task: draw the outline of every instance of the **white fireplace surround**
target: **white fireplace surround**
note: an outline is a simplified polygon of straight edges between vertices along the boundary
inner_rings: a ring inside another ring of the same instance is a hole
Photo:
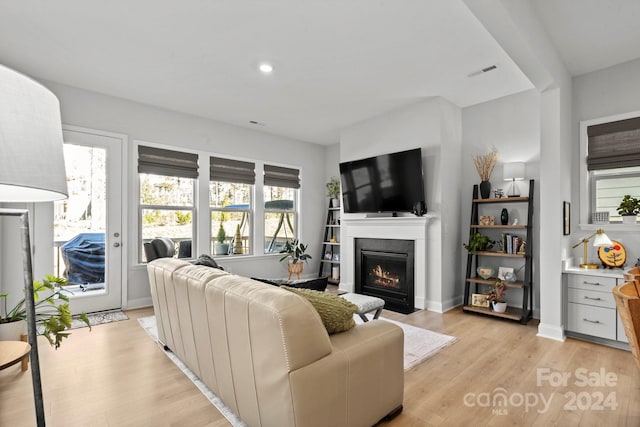
[[[354,292],[355,286],[354,280],[355,270],[355,238],[414,240],[415,259],[414,268],[415,304],[416,308],[422,309],[426,308],[427,282],[427,274],[426,270],[427,260],[427,224],[429,215],[421,217],[415,217],[348,218],[342,217],[341,222],[341,268],[340,289],[350,292]]]

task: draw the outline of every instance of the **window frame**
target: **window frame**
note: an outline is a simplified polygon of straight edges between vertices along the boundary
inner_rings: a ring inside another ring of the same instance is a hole
[[[291,210],[272,208],[267,208],[266,205],[269,201],[263,200],[263,210],[262,214],[263,232],[261,237],[262,243],[262,249],[263,255],[267,255],[280,254],[279,250],[267,252],[266,243],[268,237],[266,234],[266,215],[270,213],[293,213],[293,220],[294,234],[291,238],[291,242],[299,238],[299,208],[300,188],[285,187],[279,186],[266,185],[262,184],[262,190],[263,198],[266,187],[271,187],[293,189],[293,209]]]
[[[579,224],[581,229],[586,230],[596,229],[602,226],[591,222],[591,213],[595,206],[595,180],[594,175],[587,168],[588,144],[588,137],[587,128],[591,126],[611,122],[640,117],[640,111],[632,112],[583,121],[580,122],[579,136],[580,140],[579,167],[579,177],[580,211]],[[614,222],[608,226],[615,226],[624,227]]]
[[[226,182],[209,180],[209,213],[210,223],[213,224],[213,216],[215,212],[224,213],[243,213],[247,215],[249,224],[248,239],[249,252],[244,252],[241,254],[235,254],[231,252],[225,256],[234,256],[234,257],[251,255],[255,254],[254,242],[255,240],[254,236],[255,232],[254,218],[255,190],[256,184],[250,185],[249,204],[248,209],[223,207],[216,207],[212,206],[210,186],[212,182]],[[210,227],[210,249],[213,257],[213,245],[216,240],[217,228],[214,229],[212,224]]]
[[[144,249],[145,241],[143,237],[143,211],[148,210],[171,211],[191,211],[191,257],[186,259],[193,259],[197,245],[198,233],[197,222],[198,224],[198,200],[197,196],[200,177],[196,170],[197,177],[169,175],[165,175],[158,173],[151,173],[147,171],[140,172],[140,150],[155,150],[172,151],[183,154],[186,156],[196,156],[196,165],[199,165],[200,155],[196,152],[177,146],[169,146],[156,144],[144,141],[136,141],[134,149],[137,156],[135,164],[136,166],[136,182],[137,186],[136,193],[137,198],[136,203],[138,207],[137,254],[137,263],[141,265],[146,265]],[[191,205],[167,205],[145,204],[141,203],[142,192],[141,191],[142,179],[141,174],[175,178],[190,179],[192,183]],[[174,257],[178,257],[179,252],[176,244]]]

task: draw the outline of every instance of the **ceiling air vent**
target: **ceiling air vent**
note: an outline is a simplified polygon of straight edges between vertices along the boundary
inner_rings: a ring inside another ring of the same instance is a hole
[[[496,65],[493,65],[486,67],[472,73],[468,74],[468,77],[473,77],[492,71],[497,69],[497,67]]]

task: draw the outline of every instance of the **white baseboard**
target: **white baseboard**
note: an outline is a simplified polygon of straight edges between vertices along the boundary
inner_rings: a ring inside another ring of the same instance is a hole
[[[152,299],[149,295],[149,297],[146,297],[127,301],[126,307],[123,307],[123,309],[131,309],[144,308],[152,306]]]
[[[563,327],[559,326],[540,323],[538,327],[538,331],[537,336],[554,340],[564,342],[566,338]]]

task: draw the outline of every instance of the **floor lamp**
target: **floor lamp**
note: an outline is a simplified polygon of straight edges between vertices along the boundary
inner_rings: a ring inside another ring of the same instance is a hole
[[[65,199],[67,195],[66,175],[64,163],[62,129],[59,103],[55,95],[38,83],[19,73],[0,65],[0,202],[44,202]],[[28,210],[0,208],[0,216],[11,216],[20,218],[20,230],[24,285],[28,341],[31,346],[30,359],[37,426],[45,426],[45,421],[37,342],[37,337],[33,285],[33,277]]]

